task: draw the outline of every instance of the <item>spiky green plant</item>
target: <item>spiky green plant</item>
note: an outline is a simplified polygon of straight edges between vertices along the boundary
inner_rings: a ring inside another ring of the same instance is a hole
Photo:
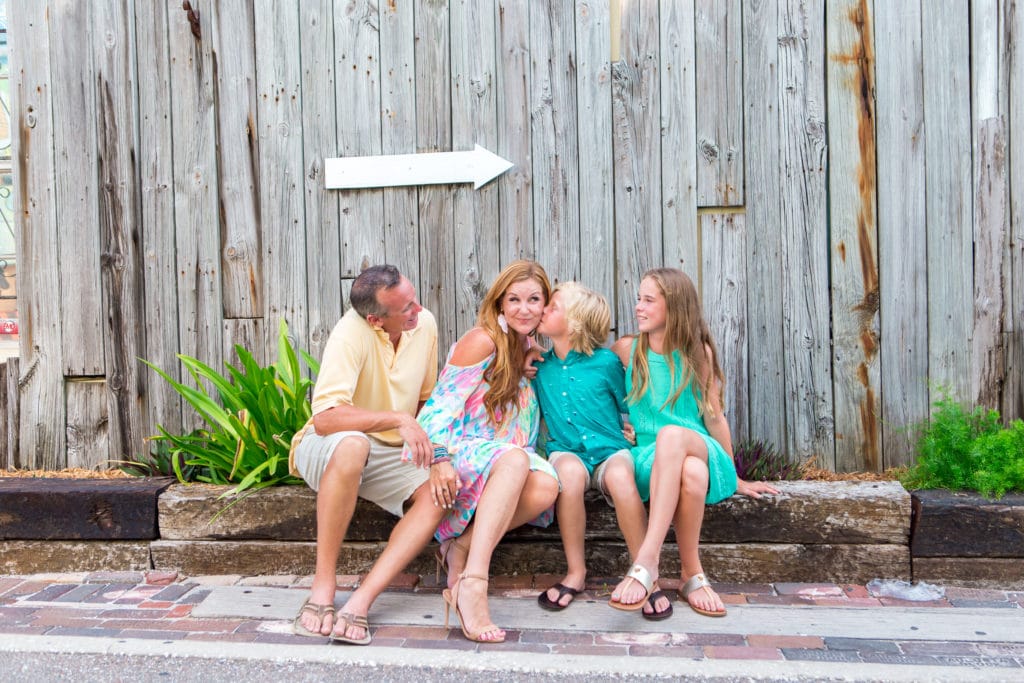
[[[935,410],[930,419],[917,427],[918,435],[916,444],[917,460],[900,480],[908,489],[943,488],[954,490],[973,490],[987,496],[999,498],[1009,491],[1024,491],[1024,422],[1016,420],[1004,429],[998,411],[977,407],[970,411],[947,395],[934,404]]]
[[[184,385],[148,361],[144,361],[171,385],[205,421],[206,425],[186,435],[174,435],[158,425],[159,435],[151,439],[168,442],[172,456],[183,455],[172,459],[174,471],[180,481],[185,481],[183,465],[197,468],[196,480],[216,484],[235,484],[225,495],[232,495],[277,484],[294,484],[302,482],[289,474],[287,465],[291,437],[309,420],[311,409],[308,394],[315,381],[305,377],[299,366],[299,353],[314,375],[319,372],[319,364],[304,351],[296,352],[287,338],[287,325],[282,321],[279,332],[277,361],[266,367],[261,367],[243,346],[234,346],[242,367],[225,362],[229,376],[222,375],[192,356],[177,355],[195,381],[197,389]],[[207,392],[207,383],[214,388],[215,396]]]
[[[743,480],[752,481],[792,480],[799,479],[801,475],[799,464],[791,461],[772,444],[759,440],[743,441],[734,447],[734,460],[738,477]]]

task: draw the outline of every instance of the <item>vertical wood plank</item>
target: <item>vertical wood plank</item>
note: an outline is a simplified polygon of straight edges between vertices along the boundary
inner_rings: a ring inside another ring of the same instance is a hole
[[[497,179],[500,235],[499,260],[503,264],[519,258],[535,259],[537,254],[533,224],[531,142],[530,17],[530,0],[496,0],[498,31],[497,87],[498,143],[496,154],[512,162],[515,166]]]
[[[705,317],[717,346],[720,364],[725,376],[724,396],[726,413],[734,445],[751,437],[749,426],[750,406],[748,396],[748,343],[746,321],[748,283],[746,275],[746,235],[744,215],[740,213],[705,213],[700,216],[700,224],[704,281],[701,293]]]
[[[306,259],[309,276],[307,280],[308,340],[305,347],[314,358],[321,358],[329,335],[342,313],[338,193],[324,187],[324,158],[337,156],[334,17],[332,0],[319,0],[300,3],[302,83],[302,134],[305,171],[304,176]]]
[[[136,57],[134,12],[128,0],[95,4],[92,35],[104,38],[93,43],[93,60],[96,80],[97,128],[99,184],[99,227],[101,242],[101,274],[103,288],[106,380],[105,387],[109,395],[107,443],[111,453],[94,453],[96,459],[126,459],[143,448],[145,434],[144,423],[147,407],[144,368],[137,360],[145,351],[143,264],[141,237],[143,227],[140,221],[138,119],[135,62]]]
[[[743,8],[740,0],[695,0],[694,9],[695,22],[697,85],[696,105],[698,157],[697,166],[697,206],[738,206],[744,204],[743,165]]]
[[[379,11],[381,94],[380,98],[381,154],[409,154],[416,150],[415,53],[413,5],[409,2],[399,3],[390,2],[381,4]],[[386,261],[394,265],[414,283],[419,281],[419,238],[416,188],[390,188],[383,191],[384,252]]]
[[[1003,287],[1006,279],[1003,267],[1003,260],[1007,229],[1005,140],[1002,120],[997,116],[982,120],[976,129],[975,194],[976,209],[974,233],[974,329],[972,343],[972,398],[976,404],[990,408],[999,408],[1005,379],[1005,351],[1003,347],[1004,293]]]
[[[914,432],[907,427],[927,417],[929,409],[927,319],[927,275],[926,226],[920,218],[925,213],[925,184],[923,131],[921,9],[917,3],[876,3],[876,54],[878,63],[900,67],[877,69],[878,232],[881,305],[881,364],[883,439],[883,460],[886,467],[907,463],[913,458]]]
[[[62,325],[59,306],[55,306],[53,298],[60,290],[59,268],[45,266],[58,263],[55,180],[54,136],[51,99],[50,40],[46,4],[25,2],[13,7],[8,18],[10,60],[12,79],[12,135],[14,167],[14,202],[18,258],[21,264],[45,264],[44,267],[21,268],[19,275],[20,378],[18,383],[21,411],[19,425],[21,467],[58,469],[66,463],[64,426],[66,418],[63,390]]]
[[[180,378],[179,364],[176,357],[178,346],[178,312],[173,185],[173,162],[171,82],[167,7],[165,3],[136,3],[135,42],[139,64],[147,65],[147,76],[137,80],[139,129],[145,133],[139,135],[140,205],[144,292],[143,317],[145,346],[144,358],[155,364],[176,379]],[[144,428],[147,435],[156,434],[156,425],[160,424],[173,434],[181,429],[181,401],[171,385],[149,370],[141,370],[148,399],[148,409]]]
[[[18,384],[19,376],[19,358],[15,356],[7,358],[0,366],[0,417],[4,421],[0,426],[0,468],[9,469],[18,469],[21,465],[19,450],[19,432],[20,412]]]
[[[940,2],[922,3],[922,34],[926,180],[928,329],[930,404],[947,392],[958,401],[970,401],[971,340],[973,329],[973,223],[972,200],[969,6],[967,0],[944,0]]]
[[[827,5],[828,85],[828,122],[830,157],[829,198],[831,213],[830,238],[836,457],[836,471],[880,471],[882,463],[880,450],[879,323],[879,283],[877,245],[877,196],[875,131],[875,62],[873,28],[873,3],[868,0],[830,0]]]
[[[579,212],[581,245],[586,244],[586,256],[581,255],[580,278],[587,286],[603,294],[613,306],[614,317],[615,274],[612,129],[610,8],[608,0],[577,0],[575,14],[577,67],[576,71],[578,152],[579,156]],[[618,326],[617,320],[613,317],[613,328]]]
[[[105,384],[102,379],[91,379],[77,380],[69,378],[65,384],[65,395],[67,414],[66,432],[67,436],[67,466],[71,468],[98,469],[107,467],[110,449],[109,416],[109,406]]]
[[[416,88],[417,152],[451,151],[452,137],[449,7],[447,0],[416,0],[415,11],[416,53],[416,78],[418,83],[431,83],[431,88]],[[450,188],[438,186],[423,186],[418,189],[418,208],[421,231],[420,268],[421,278],[419,292],[424,305],[435,314],[439,331],[439,349],[446,350],[457,338],[455,317],[454,202]]]
[[[1011,264],[1010,283],[1007,289],[1012,301],[1010,318],[1005,325],[1010,331],[1004,347],[1007,351],[1006,370],[1006,382],[1001,413],[1005,420],[1024,418],[1024,47],[1024,1],[1012,0],[1007,5],[1009,44],[1015,46],[1010,55],[1009,72],[1009,129],[1011,133],[1008,158],[1010,215]]]
[[[778,62],[779,37],[777,0],[752,0],[744,6],[743,29],[745,63],[744,76],[744,126],[751,153],[744,155],[746,181],[747,279],[750,295],[747,299],[747,329],[749,346],[757,351],[748,355],[749,405],[757,407],[749,414],[751,438],[765,441],[781,448],[786,444],[786,424],[787,408],[783,352],[782,238],[784,227],[781,222],[780,195],[779,89]]]
[[[780,170],[784,181],[780,189],[781,206],[783,290],[783,330],[787,400],[790,407],[786,449],[793,461],[816,457],[820,466],[832,469],[835,461],[829,316],[827,221],[826,210],[827,144],[824,115],[825,97],[824,5],[798,0],[781,0],[779,7],[779,54]]]
[[[971,4],[971,58],[974,166],[974,330],[972,342],[972,398],[976,403],[991,408],[1000,407],[1005,380],[1006,354],[1003,335],[1007,300],[1005,286],[1009,281],[1007,258],[1009,238],[1008,186],[1006,156],[1008,137],[1006,111],[1007,80],[1002,6],[1002,0],[979,0]]]
[[[533,220],[536,243],[544,247],[537,250],[537,260],[544,266],[553,282],[579,279],[581,265],[579,208],[580,188],[578,158],[575,34],[574,8],[568,2],[535,4],[529,16],[530,28],[531,137],[533,168]]]
[[[223,331],[222,336],[224,344],[223,355],[225,362],[241,368],[241,363],[235,348],[238,344],[252,354],[257,363],[264,365],[268,365],[268,358],[276,359],[276,329],[274,333],[275,342],[273,346],[265,344],[265,339],[270,337],[269,331],[264,331],[263,318],[252,318],[248,319],[224,319],[223,324]],[[226,374],[226,368],[216,368]]]
[[[307,338],[306,293],[307,289],[306,250],[304,230],[303,159],[299,10],[293,4],[259,0],[255,3],[257,107],[259,136],[259,189],[264,267],[268,283],[264,327],[266,348],[275,348],[279,325],[282,319],[288,323],[292,343]],[[374,227],[372,223],[363,228],[369,233]]]
[[[178,321],[179,347],[181,353],[198,358],[215,368],[222,365],[221,319],[223,314],[220,272],[220,244],[217,194],[215,80],[210,41],[212,12],[200,12],[200,35],[207,38],[195,38],[179,2],[167,0],[169,34],[171,93],[171,118],[174,141],[174,206],[177,265]],[[199,425],[200,421],[190,409],[184,409],[182,426],[186,431]],[[182,382],[193,385],[192,378],[185,374]]]
[[[54,155],[61,175],[76,182],[55,182],[56,221],[61,230],[58,245],[60,291],[70,305],[60,306],[63,328],[62,353],[64,374],[97,376],[105,373],[101,275],[97,168],[96,109],[97,104],[93,65],[92,43],[103,39],[92,35],[91,15],[99,6],[70,0],[57,0],[47,4],[50,31],[51,69],[48,80],[51,87]]]
[[[643,273],[650,268],[660,266],[663,260],[661,218],[661,187],[659,175],[660,146],[659,49],[658,10],[654,2],[635,2],[622,5],[620,59],[612,64],[613,92],[613,149],[617,279],[615,297],[619,337],[635,330],[634,302]]]
[[[695,283],[700,281],[700,261],[697,212],[697,114],[695,34],[694,16],[682,3],[667,1],[661,3],[661,69],[660,80],[661,102],[661,156],[663,237],[664,243],[663,256],[665,265],[679,268],[687,273]],[[742,109],[737,109],[738,116],[742,116]],[[738,172],[742,175],[742,164]]]
[[[376,0],[355,0],[336,7],[334,15],[336,44],[336,96],[338,152],[342,156],[376,155],[381,153],[381,88],[379,16]],[[338,191],[340,207],[341,271],[344,277],[355,277],[367,266],[385,262],[383,190],[362,189]]]
[[[207,6],[212,15],[210,40],[216,74],[215,85],[217,129],[218,194],[221,248],[221,265],[223,316],[227,318],[244,318],[262,316],[264,279],[261,262],[261,219],[259,195],[257,190],[259,163],[256,123],[256,76],[254,46],[255,21],[252,0],[220,0]]]
[[[476,143],[490,150],[497,147],[496,66],[496,28],[493,7],[470,0],[452,0],[450,7],[452,143],[453,150],[471,150]],[[465,185],[452,189],[454,200],[455,239],[454,259],[456,270],[455,309],[456,331],[459,335],[474,325],[479,304],[500,267],[499,257],[497,186],[491,183],[477,190]]]

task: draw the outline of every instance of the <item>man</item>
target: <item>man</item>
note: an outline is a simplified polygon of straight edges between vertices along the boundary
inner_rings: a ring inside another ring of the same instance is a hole
[[[383,265],[368,268],[354,280],[350,297],[351,306],[332,331],[326,345],[312,403],[313,418],[293,437],[289,467],[317,491],[317,531],[316,568],[311,594],[294,623],[295,633],[313,636],[330,635],[332,640],[365,645],[371,641],[366,616],[374,600],[428,543],[446,509],[433,503],[429,480],[451,482],[456,476],[447,461],[432,465],[433,447],[414,415],[429,396],[437,379],[437,328],[433,316],[419,305],[413,285],[394,266]],[[400,517],[381,556],[335,619],[336,564],[358,497],[365,498]],[[409,444],[414,462],[401,461],[402,443]]]

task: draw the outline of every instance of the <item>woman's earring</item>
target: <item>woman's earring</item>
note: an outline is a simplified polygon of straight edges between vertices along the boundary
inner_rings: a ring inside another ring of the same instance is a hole
[[[506,317],[501,312],[497,318],[497,323],[504,333],[508,334],[508,325]]]

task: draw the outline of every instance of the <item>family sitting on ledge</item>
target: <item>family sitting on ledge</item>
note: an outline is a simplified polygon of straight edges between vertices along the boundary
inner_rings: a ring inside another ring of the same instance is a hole
[[[515,261],[502,270],[484,297],[475,326],[459,339],[437,377],[437,323],[418,301],[413,284],[391,265],[369,267],[353,281],[349,309],[329,336],[312,401],[313,418],[293,437],[290,466],[317,492],[316,568],[311,593],[295,620],[294,632],[354,644],[370,643],[367,615],[374,600],[434,537],[441,543],[435,559],[448,576],[443,595],[446,625],[453,609],[466,639],[502,643],[506,633],[491,621],[487,595],[491,555],[505,532],[526,523],[547,527],[557,514],[568,570],[563,580],[538,596],[540,608],[564,610],[585,585],[584,491],[597,488],[613,507],[634,565],[613,591],[609,604],[620,610],[640,610],[644,619],[659,620],[672,616],[672,602],[658,587],[660,553],[670,525],[675,525],[682,569],[680,597],[698,614],[724,617],[726,609],[704,575],[697,550],[704,507],[737,493],[755,497],[776,491],[765,483],[738,480],[732,458],[731,433],[722,411],[723,374],[693,283],[681,270],[662,268],[644,274],[635,307],[638,333],[601,348],[610,331],[610,309],[604,297],[572,281],[552,289],[544,269],[533,261]],[[359,496],[400,517],[383,552],[341,610],[335,612],[336,566],[342,544]],[[542,415],[546,426],[545,458],[535,450]],[[536,344],[538,333],[552,342],[547,351]]]

